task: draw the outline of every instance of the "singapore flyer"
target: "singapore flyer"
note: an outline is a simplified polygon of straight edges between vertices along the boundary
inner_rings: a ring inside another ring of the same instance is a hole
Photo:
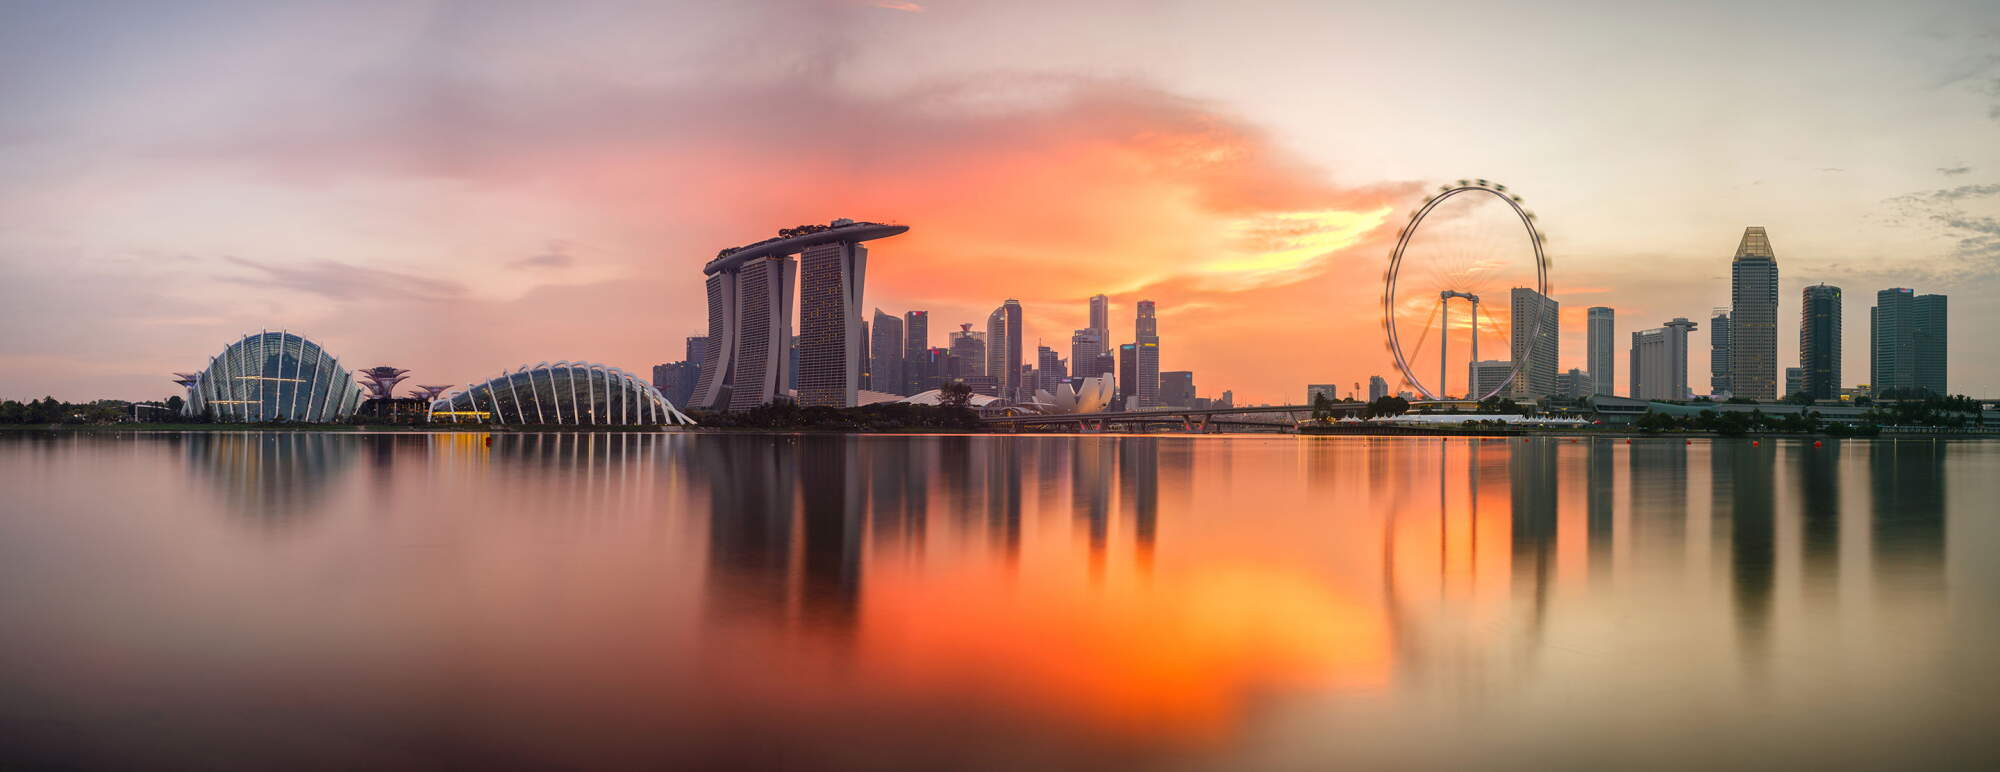
[[[1523,343],[1556,334],[1543,235],[1536,227],[1536,216],[1524,207],[1522,198],[1499,183],[1477,178],[1442,186],[1416,209],[1399,234],[1384,275],[1382,309],[1387,345],[1406,387],[1428,400],[1466,399],[1476,401],[1507,394],[1524,379]],[[1482,359],[1482,343],[1491,359]]]

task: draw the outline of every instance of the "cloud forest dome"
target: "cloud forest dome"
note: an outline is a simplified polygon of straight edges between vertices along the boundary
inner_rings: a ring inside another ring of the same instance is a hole
[[[602,425],[695,424],[652,385],[623,370],[601,364],[563,361],[521,367],[432,402],[429,411],[432,422],[550,425]]]
[[[184,413],[208,415],[212,420],[227,422],[333,422],[354,414],[362,398],[352,373],[315,342],[289,331],[249,333],[214,357],[202,372],[182,381],[190,390]]]

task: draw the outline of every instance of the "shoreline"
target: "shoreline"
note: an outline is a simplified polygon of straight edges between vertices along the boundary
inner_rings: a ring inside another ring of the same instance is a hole
[[[1959,439],[2000,439],[2000,430],[1886,431],[1870,435],[1828,433],[1752,432],[1730,436],[1711,431],[1648,432],[1623,429],[1547,429],[1494,427],[1466,428],[1377,426],[1346,429],[1309,428],[1290,432],[1219,432],[1208,434],[1171,431],[1095,433],[944,429],[864,430],[801,427],[783,428],[652,426],[576,426],[400,425],[171,424],[0,424],[0,434],[37,432],[88,434],[195,434],[258,433],[409,434],[481,433],[488,434],[640,434],[899,435],[1038,437],[1078,436],[1091,437],[1168,437],[1245,436],[1478,438],[1635,439],[1797,439],[1830,440]]]

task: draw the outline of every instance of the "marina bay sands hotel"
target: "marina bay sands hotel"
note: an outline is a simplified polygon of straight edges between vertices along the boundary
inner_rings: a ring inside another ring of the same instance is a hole
[[[862,242],[904,233],[909,227],[838,219],[828,224],[782,229],[775,238],[723,250],[705,265],[709,341],[691,402],[694,408],[713,410],[747,410],[787,394],[791,364],[787,350],[792,332],[794,284],[798,284],[799,349],[796,400],[801,406],[856,406],[865,352],[861,311],[867,251]]]

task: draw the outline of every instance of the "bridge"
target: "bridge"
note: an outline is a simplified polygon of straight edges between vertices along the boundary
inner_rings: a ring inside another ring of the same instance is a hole
[[[1159,408],[1131,411],[1058,414],[1035,414],[982,417],[984,423],[1016,430],[1025,427],[1068,427],[1080,432],[1102,432],[1113,426],[1123,426],[1125,431],[1144,432],[1149,426],[1164,425],[1195,433],[1214,431],[1223,426],[1269,428],[1293,425],[1314,415],[1312,405],[1280,405],[1197,409],[1187,408]],[[1366,403],[1334,403],[1332,407],[1336,416],[1359,415],[1366,409]],[[1233,420],[1256,415],[1284,416],[1289,422]]]
[[[1313,405],[1277,405],[1196,409],[1188,408],[1157,408],[1131,411],[1058,414],[1031,414],[981,417],[983,423],[1016,431],[1023,428],[1042,428],[1063,427],[1086,433],[1104,432],[1113,427],[1121,427],[1128,432],[1146,432],[1150,426],[1163,426],[1193,433],[1206,433],[1227,427],[1272,429],[1293,426],[1313,415]],[[1475,409],[1479,403],[1465,400],[1411,401],[1412,413],[1420,408]],[[1329,406],[1331,415],[1337,418],[1363,416],[1368,405],[1362,402],[1335,402]],[[1252,415],[1288,419],[1284,422],[1245,420]]]

